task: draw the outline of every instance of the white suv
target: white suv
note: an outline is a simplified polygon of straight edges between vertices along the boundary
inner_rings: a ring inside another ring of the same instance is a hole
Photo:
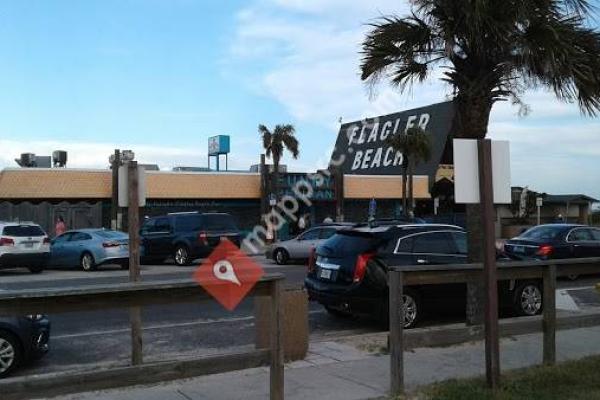
[[[50,241],[47,235],[39,225],[32,223],[20,223],[0,222],[0,269],[11,268],[26,267],[33,273],[41,273],[49,260],[50,252]]]

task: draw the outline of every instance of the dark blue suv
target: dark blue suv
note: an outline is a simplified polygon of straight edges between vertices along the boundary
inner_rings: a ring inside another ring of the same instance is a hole
[[[48,319],[45,315],[30,315],[22,317],[10,317],[0,316],[0,378],[4,378],[10,374],[16,369],[30,361],[40,358],[48,351],[50,334],[50,323]]]
[[[168,258],[173,258],[176,264],[180,266],[190,265],[196,259],[208,256],[222,239],[228,239],[239,247],[240,243],[240,233],[232,216],[225,213],[206,213],[193,212],[189,213],[174,213],[163,216],[150,218],[145,221],[141,230],[141,242],[143,247],[142,262],[146,264],[161,263]]]

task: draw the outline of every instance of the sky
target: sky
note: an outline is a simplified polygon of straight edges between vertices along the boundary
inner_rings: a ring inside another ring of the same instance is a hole
[[[359,79],[360,45],[370,22],[383,15],[408,13],[408,2],[397,0],[225,0],[85,0],[4,0],[0,12],[0,167],[16,166],[14,159],[23,151],[45,156],[58,149],[69,151],[69,167],[104,168],[114,148],[131,148],[140,162],[159,164],[163,170],[180,165],[207,166],[207,137],[219,134],[231,135],[230,168],[245,169],[258,162],[261,151],[257,124],[294,123],[302,150],[298,160],[283,158],[293,171],[314,171],[327,165],[338,131],[340,118],[345,122],[404,110],[446,100],[450,90],[435,78],[405,94],[383,84],[372,94]],[[524,99],[532,111],[527,117],[518,117],[518,109],[507,103],[495,104],[489,128],[490,138],[511,140],[512,184],[548,193],[584,193],[600,199],[600,120],[582,116],[576,105],[558,102],[551,93],[540,90],[528,92]]]

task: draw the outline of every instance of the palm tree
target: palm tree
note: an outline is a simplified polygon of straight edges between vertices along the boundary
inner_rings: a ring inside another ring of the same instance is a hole
[[[297,160],[299,153],[299,143],[295,135],[295,130],[294,126],[289,124],[281,125],[276,125],[272,132],[264,125],[260,124],[258,128],[259,134],[261,135],[265,152],[267,157],[272,158],[274,167],[274,171],[272,175],[271,187],[277,199],[279,199],[278,187],[279,177],[279,169],[280,161],[286,148],[291,153],[293,158]]]
[[[387,142],[394,150],[399,151],[403,154],[404,159],[403,166],[402,186],[403,208],[404,216],[408,218],[409,212],[413,211],[414,199],[413,182],[414,170],[419,163],[429,161],[431,157],[431,143],[430,136],[420,128],[414,127],[408,129],[405,134],[399,134],[388,137]],[[408,185],[408,203],[407,201],[407,183]]]
[[[371,85],[387,78],[402,91],[412,88],[413,83],[425,81],[436,68],[442,68],[444,81],[452,87],[456,113],[452,131],[455,137],[478,139],[486,137],[492,107],[496,101],[509,100],[521,107],[520,111],[527,112],[527,106],[521,102],[520,96],[526,89],[544,87],[551,89],[559,100],[577,103],[584,114],[595,116],[600,108],[600,35],[588,22],[593,10],[589,0],[412,0],[412,14],[406,17],[388,16],[376,21],[363,42],[361,70],[361,79]],[[468,206],[467,220],[471,261],[481,261],[482,251],[479,239],[479,207]]]

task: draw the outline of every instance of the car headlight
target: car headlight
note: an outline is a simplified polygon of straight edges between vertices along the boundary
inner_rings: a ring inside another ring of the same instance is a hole
[[[42,314],[30,314],[25,316],[26,318],[32,321],[38,321],[44,318],[44,315]]]

